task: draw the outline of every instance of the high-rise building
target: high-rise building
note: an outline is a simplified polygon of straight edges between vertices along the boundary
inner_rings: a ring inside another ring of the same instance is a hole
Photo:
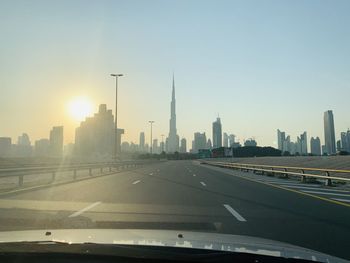
[[[222,147],[222,127],[220,118],[218,117],[216,121],[213,122],[212,126],[213,144],[213,148],[217,148]]]
[[[225,131],[225,133],[223,133],[223,146],[225,147],[229,147],[229,140],[228,135]]]
[[[35,156],[49,156],[50,154],[50,141],[47,139],[40,139],[35,141],[34,152],[35,152]]]
[[[32,155],[32,148],[31,143],[29,137],[27,133],[23,133],[22,135],[18,137],[17,145],[15,148],[15,156],[20,157],[28,157]]]
[[[182,153],[186,153],[187,151],[187,142],[185,138],[183,138],[181,139],[180,148],[180,152]]]
[[[115,141],[116,137],[114,121],[112,110],[107,110],[106,104],[100,104],[98,113],[95,113],[93,117],[89,117],[84,120],[76,130],[75,137],[75,154],[86,157],[105,157],[110,158],[114,156],[115,150]],[[125,144],[122,149],[125,149]]]
[[[50,139],[49,137],[50,143],[50,155],[56,157],[61,157],[63,153],[63,126],[54,126],[50,132]]]
[[[9,137],[0,137],[0,157],[7,157],[11,155],[11,143],[12,145],[11,138]]]
[[[195,132],[197,133],[194,133],[194,143],[192,149],[194,153],[198,153],[198,150],[201,149],[206,149],[207,147],[206,148],[207,144],[205,131],[204,133]]]
[[[341,149],[342,151],[346,151],[350,153],[350,130],[346,131],[348,132],[341,132]]]
[[[313,137],[312,136],[310,142],[311,154],[316,155],[321,155],[321,147],[320,138],[318,137],[315,138]]]
[[[308,144],[307,139],[307,135],[306,130],[304,133],[300,135],[300,150],[301,148],[300,154],[302,155],[306,155],[308,154],[308,150],[307,145]]]
[[[208,138],[206,148],[208,149],[212,149],[212,143],[210,139],[211,138]]]
[[[158,139],[153,139],[152,148],[152,153],[156,154],[159,153],[159,150],[158,147],[159,149],[158,144]]]
[[[232,147],[234,145],[235,141],[235,135],[234,134],[230,134],[229,137],[229,147]]]
[[[144,151],[145,145],[145,133],[143,132],[140,133],[139,142],[139,149],[142,153]]]
[[[326,145],[322,145],[321,148],[322,151],[322,155],[327,155],[328,154],[327,151]]]
[[[335,135],[334,120],[333,113],[331,110],[327,110],[329,111],[324,112],[324,129],[325,143],[327,154],[335,154],[336,152],[336,144]]]
[[[278,149],[282,151],[283,151],[283,146],[285,139],[285,132],[283,132],[278,129],[277,132],[277,137]]]
[[[341,141],[342,140],[337,140],[336,143],[336,147],[337,151],[341,151],[342,150]]]
[[[172,92],[171,110],[170,125],[169,134],[167,140],[167,152],[178,152],[179,150],[179,136],[177,135],[176,122],[176,108],[175,89],[175,84],[174,77],[173,75]]]

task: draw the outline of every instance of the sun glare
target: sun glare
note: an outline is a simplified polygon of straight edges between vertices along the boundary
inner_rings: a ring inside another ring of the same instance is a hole
[[[78,121],[81,121],[92,114],[93,108],[92,104],[87,98],[83,97],[79,97],[71,100],[68,105],[68,110],[71,117]]]

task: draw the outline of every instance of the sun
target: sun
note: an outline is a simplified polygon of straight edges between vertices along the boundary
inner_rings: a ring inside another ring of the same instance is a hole
[[[77,97],[73,99],[68,103],[68,110],[71,117],[77,121],[82,121],[87,117],[91,115],[93,110],[93,106],[91,102],[88,98],[84,97]]]

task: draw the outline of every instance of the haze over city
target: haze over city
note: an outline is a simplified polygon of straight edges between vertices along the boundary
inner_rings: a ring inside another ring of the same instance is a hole
[[[174,2],[160,1],[147,2],[137,1],[137,8],[130,2],[107,2],[63,1],[59,3],[12,1],[3,3],[0,12],[1,17],[2,47],[0,67],[1,77],[0,117],[1,121],[1,136],[16,138],[24,132],[28,133],[32,141],[47,137],[52,126],[64,125],[64,143],[74,142],[75,128],[79,126],[79,117],[71,110],[70,102],[82,98],[89,102],[87,114],[97,112],[99,104],[105,103],[114,112],[114,80],[108,75],[116,71],[126,74],[119,82],[118,126],[126,130],[122,140],[137,143],[142,130],[149,139],[149,120],[155,120],[153,137],[161,141],[161,134],[168,134],[169,126],[172,73],[175,72],[177,129],[179,137],[185,137],[189,145],[195,132],[206,132],[208,138],[212,138],[211,129],[212,122],[220,115],[224,132],[235,134],[241,141],[253,137],[257,140],[259,145],[269,145],[277,147],[276,130],[281,128],[294,138],[306,130],[310,136],[319,136],[323,142],[323,112],[330,109],[334,111],[336,136],[350,127],[349,110],[349,76],[346,69],[350,67],[348,14],[349,3],[341,0],[336,7],[330,2],[321,2],[311,1],[298,3],[269,1],[251,3],[239,1],[221,1],[219,5],[214,1],[178,1]],[[200,4],[202,12],[195,12]]]

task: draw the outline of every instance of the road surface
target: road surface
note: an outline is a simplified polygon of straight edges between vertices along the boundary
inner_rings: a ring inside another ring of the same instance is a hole
[[[168,161],[151,164],[135,169],[101,177],[52,187],[4,195],[0,195],[0,230],[31,229],[75,228],[145,228],[191,230],[254,236],[281,241],[308,248],[350,260],[350,191],[333,188],[326,188],[319,185],[303,184],[299,182],[203,165],[196,161]]]

